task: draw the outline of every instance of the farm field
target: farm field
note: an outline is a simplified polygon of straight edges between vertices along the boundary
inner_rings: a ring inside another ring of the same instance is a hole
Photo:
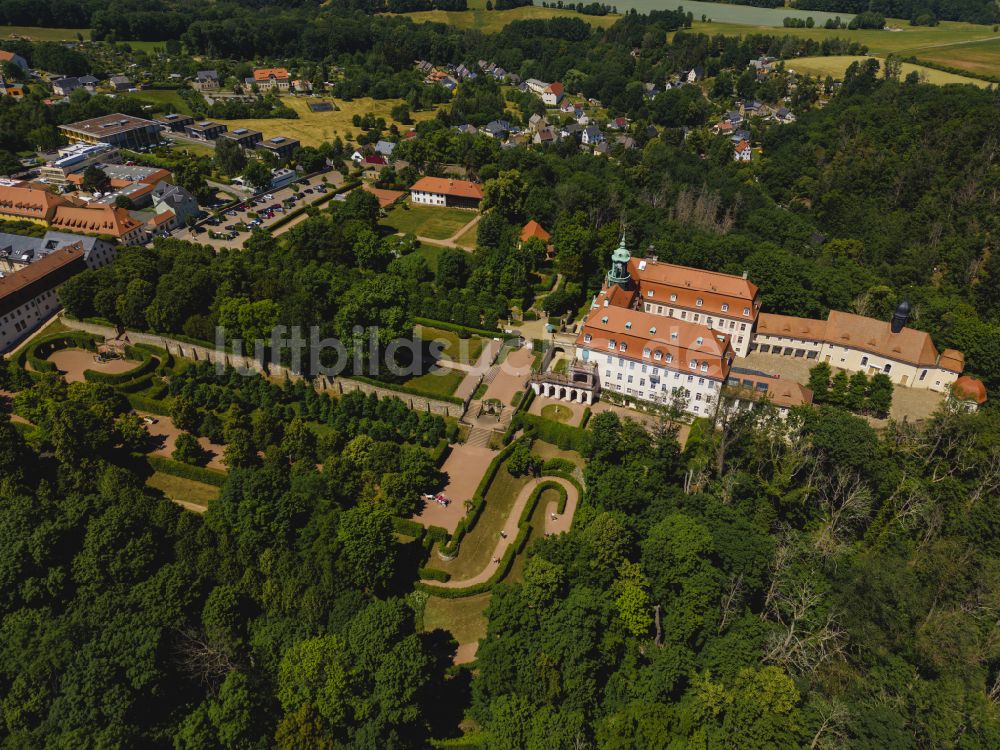
[[[735,35],[761,34],[797,36],[821,41],[825,39],[840,38],[858,42],[867,46],[870,54],[877,56],[895,54],[903,57],[912,56],[923,58],[942,64],[993,75],[1000,75],[1000,35],[989,26],[957,22],[942,22],[936,27],[910,27],[907,21],[893,19],[887,22],[902,31],[827,29],[820,28],[802,29],[714,21],[708,22],[695,21],[691,30],[697,33]],[[967,50],[976,67],[961,64],[967,57]]]
[[[314,103],[322,99],[307,97],[284,96],[281,102],[298,112],[299,119],[268,118],[224,120],[230,130],[241,127],[259,130],[269,136],[278,134],[299,139],[303,145],[316,146],[325,141],[332,141],[337,134],[344,138],[347,133],[357,134],[360,130],[352,124],[352,116],[370,113],[385,119],[388,126],[392,124],[391,109],[403,101],[399,99],[378,100],[366,97],[349,101],[335,100],[339,111],[313,112],[307,107],[310,102]],[[418,121],[434,118],[435,110],[424,110],[410,113],[414,120]],[[405,130],[407,126],[399,125]]]
[[[410,234],[431,239],[444,240],[448,238],[475,218],[475,212],[465,209],[423,206],[416,206],[406,203],[396,207],[381,223],[403,234]]]
[[[468,0],[468,11],[445,11],[437,10],[416,12],[401,14],[410,17],[415,23],[430,22],[447,24],[464,29],[474,29],[484,33],[495,33],[500,31],[511,22],[521,20],[542,20],[560,17],[573,17],[578,18],[595,27],[605,28],[614,24],[620,17],[619,15],[593,16],[580,14],[573,11],[551,8],[544,8],[539,5],[521,7],[503,11],[485,11],[485,0]]]
[[[146,89],[133,93],[131,92],[117,95],[123,98],[138,100],[150,103],[156,106],[158,112],[165,112],[167,105],[171,105],[174,111],[184,114],[191,114],[190,108],[185,100],[180,96],[176,90],[166,89],[162,90],[156,89]]]
[[[1000,76],[1000,36],[989,40],[938,47],[931,47],[919,50],[914,53],[920,60],[944,65],[965,70],[972,74]]]
[[[90,40],[90,29],[54,28],[0,25],[0,38],[5,39],[13,36],[26,37],[34,41],[78,41],[78,34],[82,35],[84,40]]]
[[[826,56],[804,58],[788,61],[787,67],[799,73],[804,73],[820,77],[831,76],[836,79],[842,78],[845,71],[852,62],[870,59],[862,56]],[[985,81],[908,63],[902,63],[902,78],[915,71],[926,77],[926,82],[939,85],[952,84],[970,84],[985,88],[991,84]]]

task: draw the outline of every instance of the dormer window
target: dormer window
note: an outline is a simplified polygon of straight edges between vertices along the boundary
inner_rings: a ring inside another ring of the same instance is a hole
[[[697,298],[696,301],[696,306],[699,307],[703,306],[703,299],[701,298]]]
[[[588,333],[584,335],[584,342],[586,343],[590,343],[592,339],[592,335]]]
[[[619,351],[625,352],[627,348],[627,344],[624,342],[622,342],[619,347]]]
[[[616,346],[616,341],[614,340],[610,340],[608,344],[608,348],[613,350]]]
[[[656,327],[652,327],[648,330],[651,335],[655,335],[656,331]]]
[[[626,322],[625,326],[627,330],[632,328],[632,323],[630,322]]]
[[[704,361],[701,365],[701,371],[706,372],[708,371],[708,364]]]
[[[661,351],[660,353],[659,351],[654,354],[654,359],[658,361],[661,360],[662,356]]]
[[[677,295],[674,293],[673,292],[670,296],[670,301],[675,302],[676,302],[677,298]]]
[[[607,324],[608,322],[608,318],[609,317],[605,316],[601,318],[602,325],[603,324]]]
[[[689,363],[689,368],[693,370],[697,368],[697,364],[696,360],[690,360]]]
[[[668,364],[671,363],[673,358],[672,356],[673,355],[668,353],[666,356],[666,361]]]
[[[723,303],[721,307],[722,312],[726,312],[730,309],[728,303]]]
[[[654,291],[653,290],[649,290],[647,293],[647,297],[651,299],[654,295]]]
[[[648,348],[644,348],[643,351],[643,357],[645,358],[649,358],[651,354],[651,350]]]
[[[750,309],[746,307],[744,308],[743,309],[743,316],[749,316],[750,312]]]
[[[703,337],[700,336],[696,338],[696,345],[700,346],[701,345],[703,344]]]
[[[671,332],[671,340],[676,340],[678,336],[677,332],[675,331],[673,332]]]

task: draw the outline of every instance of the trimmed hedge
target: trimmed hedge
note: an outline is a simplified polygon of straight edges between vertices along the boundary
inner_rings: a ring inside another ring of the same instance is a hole
[[[167,401],[155,399],[130,393],[124,395],[134,409],[162,416],[169,416],[170,412],[170,406]]]
[[[436,446],[429,450],[432,459],[437,467],[440,467],[444,462],[449,452],[449,440],[443,437]]]
[[[420,567],[417,572],[420,578],[425,579],[429,579],[446,582],[452,577],[448,572],[432,568]]]
[[[576,464],[567,459],[556,457],[545,461],[542,466],[542,475],[553,473],[564,473],[571,474],[576,468]]]
[[[358,180],[355,180],[346,182],[339,188],[329,191],[321,198],[309,204],[300,207],[290,212],[286,212],[280,219],[264,229],[267,233],[272,233],[277,229],[283,226],[312,208],[316,208],[329,202],[337,195],[348,191],[357,187],[362,183]]]
[[[425,532],[425,527],[415,521],[398,517],[392,517],[393,528],[395,532],[416,538],[418,540],[422,538]]]
[[[153,387],[153,374],[148,374],[115,386],[117,390],[123,393],[137,393],[149,389]]]
[[[156,455],[147,455],[145,458],[153,470],[218,487],[222,487],[225,483],[227,475],[222,472],[179,462]]]
[[[132,358],[139,356],[142,362],[134,368],[121,373],[106,373],[90,370],[84,370],[84,378],[89,382],[102,383],[110,385],[116,385],[132,381],[153,372],[159,366],[159,360],[148,352],[130,346],[125,349],[127,357]]]
[[[504,335],[498,330],[489,331],[485,329],[475,328],[453,323],[419,317],[414,317],[414,322],[423,326],[441,329],[453,332],[458,334],[463,338],[467,338],[472,336],[476,336],[492,338]]]
[[[58,368],[51,362],[47,358],[57,351],[69,348],[80,348],[95,352],[98,340],[103,340],[102,338],[89,333],[81,332],[66,331],[47,335],[32,342],[18,357],[18,361],[22,366],[25,360],[30,364],[31,368],[37,372],[56,372]]]
[[[562,485],[554,481],[543,481],[534,490],[528,500],[521,514],[518,525],[521,526],[529,523],[539,500],[543,492],[550,489],[555,489],[560,495],[559,506],[564,508],[567,501],[567,491]]]

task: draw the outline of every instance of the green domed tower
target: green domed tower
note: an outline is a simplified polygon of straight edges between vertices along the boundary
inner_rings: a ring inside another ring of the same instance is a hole
[[[612,259],[612,266],[607,275],[607,281],[609,286],[616,284],[626,289],[630,287],[632,280],[628,270],[628,264],[631,258],[630,254],[626,248],[625,237],[623,232],[619,247],[613,252]]]

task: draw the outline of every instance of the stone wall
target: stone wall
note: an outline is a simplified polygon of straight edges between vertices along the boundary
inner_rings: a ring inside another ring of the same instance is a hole
[[[270,363],[263,367],[252,357],[235,354],[158,335],[127,330],[126,335],[130,343],[141,343],[160,347],[175,356],[201,362],[208,362],[257,372],[263,376],[279,380],[289,379],[295,381],[302,379],[302,375],[282,365]],[[465,410],[462,405],[414,395],[347,378],[318,376],[311,383],[319,391],[327,391],[337,395],[359,390],[366,394],[374,393],[378,398],[397,397],[411,409],[439,415],[460,418]],[[117,331],[111,327],[70,319],[64,316],[61,321],[69,328],[86,332],[112,339],[117,336]]]

